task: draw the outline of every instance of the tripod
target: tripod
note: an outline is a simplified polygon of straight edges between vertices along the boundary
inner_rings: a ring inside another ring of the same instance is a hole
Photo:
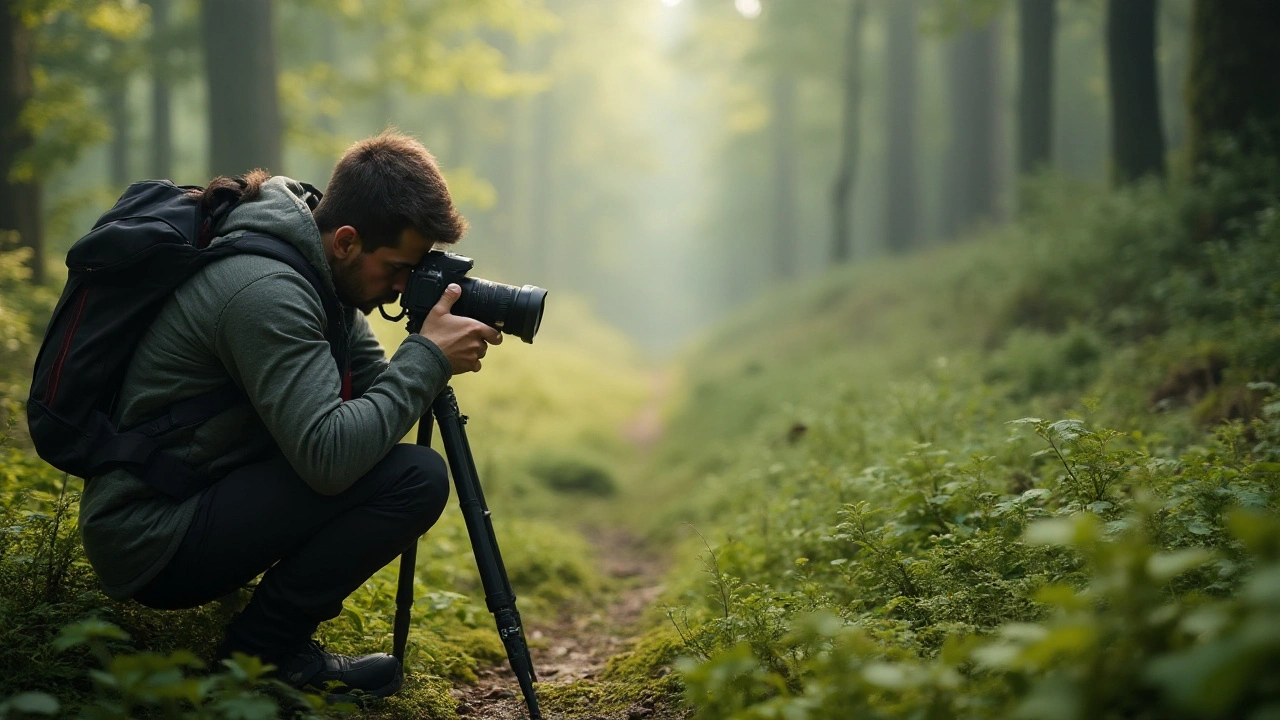
[[[432,411],[420,420],[417,445],[430,446],[432,413],[440,426],[442,440],[484,589],[488,609],[493,614],[512,669],[519,682],[531,720],[542,720],[533,686],[536,679],[516,604],[516,599],[505,570],[492,526],[491,515],[485,502],[464,428],[467,418],[460,413],[452,387],[447,387],[433,402]],[[393,638],[393,655],[403,664],[413,598],[413,585],[417,545],[416,541],[403,552],[399,570]]]

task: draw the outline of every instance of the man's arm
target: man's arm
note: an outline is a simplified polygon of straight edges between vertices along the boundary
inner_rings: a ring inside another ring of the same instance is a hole
[[[341,380],[324,335],[324,313],[313,289],[297,273],[285,269],[249,283],[230,300],[218,318],[215,336],[216,351],[234,381],[241,387],[292,467],[315,491],[329,495],[341,493],[377,463],[409,431],[450,378],[450,361],[433,342],[419,335],[407,335],[383,371],[373,379],[360,397],[344,403],[340,398]]]
[[[363,395],[382,372],[389,366],[383,347],[374,334],[367,318],[361,313],[353,309],[347,309],[348,319],[349,360],[352,377],[353,397],[357,398]]]

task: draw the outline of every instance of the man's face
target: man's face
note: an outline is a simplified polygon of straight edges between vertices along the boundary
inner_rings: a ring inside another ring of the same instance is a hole
[[[361,239],[353,228],[340,228],[335,235],[336,256],[332,266],[335,284],[340,300],[345,304],[356,308],[367,315],[380,305],[394,303],[406,287],[411,269],[416,266],[432,247],[432,243],[410,227],[404,230],[396,247],[382,246],[371,252],[364,252]]]

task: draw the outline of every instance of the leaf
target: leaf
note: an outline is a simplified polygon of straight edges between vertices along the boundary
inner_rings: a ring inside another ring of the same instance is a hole
[[[863,678],[870,684],[889,689],[902,689],[919,685],[918,679],[912,676],[904,666],[882,662],[871,662],[862,671]]]
[[[87,644],[94,639],[106,639],[126,641],[131,637],[123,630],[112,624],[97,618],[90,618],[64,627],[52,645],[59,651],[64,651],[78,645]]]
[[[1069,519],[1053,519],[1035,522],[1028,527],[1024,535],[1024,541],[1029,545],[1072,545],[1076,536],[1076,523]]]
[[[59,710],[59,704],[55,697],[42,692],[21,692],[0,704],[0,716],[6,716],[5,710],[23,713],[45,715],[55,715]]]
[[[1182,573],[1204,564],[1213,559],[1213,553],[1201,548],[1187,548],[1178,550],[1154,554],[1147,561],[1147,573],[1155,581],[1162,584],[1167,582]]]

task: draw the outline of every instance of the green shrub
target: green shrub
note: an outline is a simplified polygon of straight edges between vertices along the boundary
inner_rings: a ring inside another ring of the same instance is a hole
[[[616,494],[617,484],[612,472],[601,463],[580,456],[564,455],[542,455],[530,463],[530,473],[544,485],[555,492],[569,494],[579,494],[606,497]]]

